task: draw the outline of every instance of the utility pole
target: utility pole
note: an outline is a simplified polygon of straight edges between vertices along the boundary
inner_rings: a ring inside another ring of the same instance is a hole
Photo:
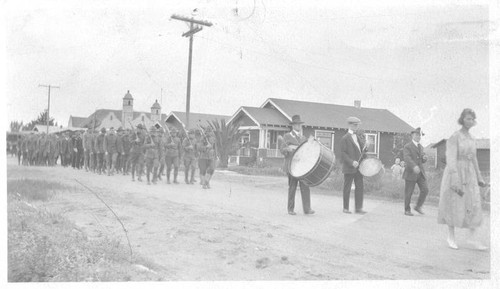
[[[50,111],[50,94],[51,88],[55,88],[59,89],[61,87],[49,85],[44,85],[40,84],[39,87],[47,87],[48,89],[48,100],[47,117],[46,123],[47,125],[47,136],[49,133],[49,129]]]
[[[170,19],[173,19],[183,21],[190,24],[190,30],[182,34],[183,37],[189,37],[189,48],[188,69],[187,84],[186,107],[186,127],[189,128],[190,99],[191,81],[192,52],[193,46],[193,35],[198,32],[200,32],[203,28],[201,25],[209,27],[213,25],[209,21],[197,20],[192,17],[191,18],[180,16],[173,14]]]

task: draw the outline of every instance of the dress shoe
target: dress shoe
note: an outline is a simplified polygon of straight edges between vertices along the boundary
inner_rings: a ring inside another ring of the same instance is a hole
[[[304,214],[311,214],[311,215],[315,213],[315,211],[314,210],[311,210],[304,212]]]
[[[424,212],[423,212],[421,207],[414,207],[414,210],[420,214],[423,215],[425,215]]]
[[[457,250],[458,248],[458,247],[454,240],[453,240],[449,238],[447,240],[448,246],[452,249],[453,249]]]
[[[361,209],[355,211],[356,214],[360,214],[363,215],[367,213],[367,212]]]
[[[343,213],[350,214],[352,214],[350,213],[352,212],[347,209],[343,209]]]
[[[288,214],[291,215],[295,215],[297,214],[293,211],[289,211]]]
[[[409,211],[405,211],[405,213],[403,213],[407,216],[414,216],[414,214],[413,213]]]

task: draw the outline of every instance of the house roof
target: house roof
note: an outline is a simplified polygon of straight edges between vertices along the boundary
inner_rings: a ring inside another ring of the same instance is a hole
[[[109,113],[114,113],[114,114],[119,121],[122,121],[122,110],[100,109],[99,109],[93,113],[88,117],[87,117],[85,121],[81,123],[82,127],[86,125],[87,125],[93,121],[95,114],[95,119],[99,120],[97,121],[102,121],[105,117],[109,115]],[[133,119],[134,119],[138,118],[141,114],[145,114],[148,118],[151,118],[151,113],[149,112],[140,112],[134,111],[133,114]],[[166,120],[167,116],[166,114],[162,114],[162,118],[161,116],[162,122]]]
[[[254,107],[242,106],[231,119],[231,121],[239,115],[239,114],[244,113],[248,115],[254,122],[257,122],[257,125],[271,125],[288,126],[290,122],[285,116],[275,109]]]
[[[132,95],[131,95],[129,90],[128,90],[124,97],[124,99],[133,99]]]
[[[202,125],[206,125],[207,121],[217,120],[221,119],[225,119],[227,122],[231,117],[232,116],[222,115],[209,114],[195,113],[191,113],[190,111],[190,126],[186,128],[188,129],[195,128],[198,123]],[[185,125],[186,121],[186,113],[184,112],[177,111],[173,111],[168,115],[167,120],[171,117],[175,117],[178,121]]]
[[[47,131],[47,126],[45,125],[41,125],[37,124],[33,129],[33,131],[38,131],[40,133],[46,133]],[[49,126],[49,133],[55,133],[60,131],[61,129],[60,127],[56,126]]]
[[[70,116],[70,117],[72,124],[73,127],[82,127],[82,125],[87,119],[86,117],[82,117]]]
[[[161,107],[157,100],[155,100],[155,102],[152,106],[151,108],[154,109],[161,109]]]
[[[490,139],[476,139],[476,149],[490,149]],[[445,145],[447,140],[448,139],[441,139],[441,140],[433,145],[432,148],[435,148],[439,146],[444,143]]]
[[[305,126],[322,127],[341,128],[348,129],[346,119],[351,116],[359,117],[362,121],[362,128],[367,131],[374,131],[400,133],[408,133],[414,129],[411,126],[388,110],[386,109],[379,109],[349,106],[339,105],[333,104],[301,101],[273,98],[269,98],[261,107],[263,108],[273,106],[281,112],[291,121],[291,116],[299,114]]]

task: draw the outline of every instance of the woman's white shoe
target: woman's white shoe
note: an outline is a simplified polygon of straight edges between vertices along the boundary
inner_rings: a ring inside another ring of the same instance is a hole
[[[452,240],[449,238],[447,239],[448,245],[449,247],[456,250],[458,249],[458,247],[454,240]]]

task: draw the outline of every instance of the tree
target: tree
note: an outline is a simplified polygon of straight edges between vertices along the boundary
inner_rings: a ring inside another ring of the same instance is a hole
[[[38,119],[33,120],[21,129],[29,131],[33,130],[36,125],[47,125],[47,110],[45,110],[36,118]],[[49,126],[53,126],[55,123],[55,122],[54,118],[50,118],[49,121]]]
[[[398,158],[403,159],[403,148],[407,143],[411,141],[411,135],[407,133],[403,134],[398,134],[394,135],[394,140],[393,147],[392,151],[394,159]]]
[[[19,132],[23,126],[23,122],[21,121],[22,122],[15,121],[11,121],[10,124],[10,132]]]
[[[222,120],[213,120],[208,122],[214,133],[216,141],[216,147],[217,155],[220,160],[220,167],[227,168],[228,165],[229,155],[239,149],[239,141],[244,132],[239,130],[240,125],[236,123],[231,123],[227,124],[225,120],[221,119]]]

